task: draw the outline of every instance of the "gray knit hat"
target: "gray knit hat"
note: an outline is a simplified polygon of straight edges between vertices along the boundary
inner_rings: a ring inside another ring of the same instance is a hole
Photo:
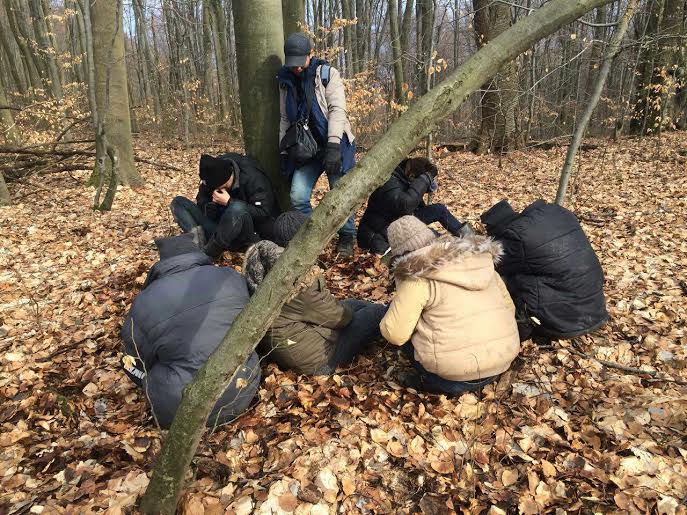
[[[290,210],[279,215],[274,222],[274,228],[273,232],[274,236],[274,242],[283,247],[285,247],[298,231],[303,224],[307,221],[308,217],[306,214],[296,210]]]
[[[406,215],[391,223],[387,231],[388,239],[391,250],[392,257],[397,257],[409,252],[417,250],[430,244],[436,239],[436,235],[430,228],[417,218],[410,215]]]
[[[273,242],[268,240],[262,240],[250,247],[246,252],[242,269],[244,276],[246,280],[249,292],[252,295],[257,289],[280,256],[283,253],[284,249]]]

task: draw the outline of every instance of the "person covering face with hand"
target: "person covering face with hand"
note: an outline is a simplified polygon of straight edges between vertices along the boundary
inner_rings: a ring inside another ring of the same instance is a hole
[[[193,232],[206,254],[213,258],[218,258],[224,250],[241,251],[262,238],[272,238],[272,227],[278,211],[271,184],[258,163],[252,158],[234,153],[229,153],[216,157],[202,154],[199,165],[200,184],[195,203],[184,197],[176,197],[172,202],[170,207],[175,219],[184,232]]]

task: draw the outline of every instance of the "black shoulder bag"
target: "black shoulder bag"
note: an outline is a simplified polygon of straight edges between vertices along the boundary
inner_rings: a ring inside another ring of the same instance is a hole
[[[280,152],[286,152],[290,160],[298,167],[303,165],[310,160],[315,157],[318,151],[318,145],[308,125],[314,94],[314,84],[305,84],[306,111],[305,117],[300,119],[293,123],[287,130],[280,144]]]

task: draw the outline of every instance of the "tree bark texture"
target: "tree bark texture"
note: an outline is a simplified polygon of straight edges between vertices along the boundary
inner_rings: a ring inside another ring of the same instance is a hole
[[[304,0],[282,0],[283,31],[285,37],[295,32],[302,32],[305,21],[305,4]]]
[[[95,94],[99,120],[103,122],[108,141],[116,150],[119,162],[119,178],[123,184],[135,187],[143,184],[143,180],[136,170],[133,151],[127,82],[127,72],[125,63],[122,2],[116,1],[92,3],[90,11],[92,25],[96,92]]]
[[[563,205],[575,158],[594,110],[600,98],[614,59],[617,54],[628,27],[637,7],[639,0],[629,0],[625,13],[621,18],[607,47],[589,100],[577,123],[571,142],[568,148],[560,179],[555,201],[559,205]]]
[[[518,103],[518,83],[517,67],[515,61],[506,64],[492,80],[485,84],[481,104],[481,126],[477,141],[477,153],[503,152],[517,148],[521,146],[517,133],[516,116],[516,111]],[[489,0],[473,0],[473,5],[475,12],[475,19],[474,23],[478,47],[487,43],[508,29],[511,24],[511,9],[509,5]]]
[[[33,51],[29,46],[31,39],[26,21],[23,17],[24,15],[21,10],[14,4],[12,0],[4,0],[5,9],[10,27],[15,39],[15,41],[20,50],[29,77],[29,81],[34,89],[42,89],[43,86],[36,57]]]
[[[15,125],[11,110],[3,107],[4,106],[8,106],[9,104],[2,78],[0,78],[0,134],[10,146],[18,146],[19,140],[19,135]]]
[[[11,197],[8,189],[2,172],[0,170],[0,206],[5,206],[11,204]]]
[[[403,68],[399,29],[398,24],[398,0],[389,0],[389,15],[391,35],[391,42],[393,57],[394,83],[394,94],[396,102],[401,103],[404,101],[403,86]]]
[[[538,40],[593,9],[611,0],[551,0],[536,12],[522,20],[492,41],[404,113],[381,139],[345,177],[327,194],[306,223],[299,231],[235,321],[217,348],[186,389],[158,460],[141,506],[143,513],[174,514],[187,470],[202,435],[210,410],[232,378],[237,368],[246,358],[265,333],[283,304],[334,234],[372,191],[386,181],[394,168],[438,122],[453,112],[477,89],[506,63],[512,60]]]
[[[233,7],[236,38],[238,69],[242,71],[239,75],[239,90],[245,152],[256,159],[268,173],[283,208],[288,207],[288,193],[286,185],[280,172],[278,147],[279,109],[279,91],[276,75],[284,60],[283,45],[284,39],[283,26],[281,18],[281,4],[279,0],[264,0],[260,2],[235,2]],[[254,20],[263,20],[259,25]]]

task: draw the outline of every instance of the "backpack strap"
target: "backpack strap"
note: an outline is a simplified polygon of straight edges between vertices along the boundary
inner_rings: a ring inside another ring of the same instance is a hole
[[[320,77],[323,84],[325,88],[327,87],[330,77],[330,72],[331,66],[328,64],[324,64],[320,66]]]

